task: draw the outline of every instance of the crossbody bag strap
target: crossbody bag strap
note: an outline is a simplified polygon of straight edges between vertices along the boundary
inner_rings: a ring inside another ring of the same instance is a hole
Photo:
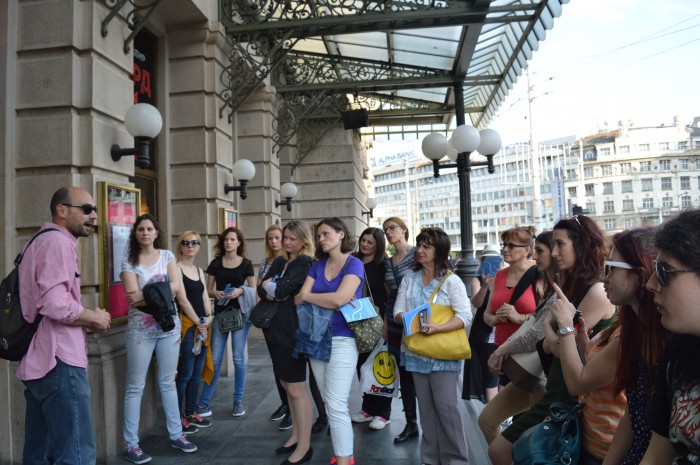
[[[537,276],[538,272],[536,266],[533,266],[526,271],[521,278],[517,284],[511,297],[510,301],[510,305],[514,305],[521,296],[525,293],[528,288],[532,286],[535,299],[537,304],[539,299],[537,297],[536,288]]]
[[[429,300],[430,303],[435,303],[435,300],[437,296],[437,293],[445,281],[452,273],[451,271],[447,271],[439,283],[434,290]]]

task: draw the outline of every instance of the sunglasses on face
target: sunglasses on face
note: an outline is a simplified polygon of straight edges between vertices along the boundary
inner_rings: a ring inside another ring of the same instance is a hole
[[[516,244],[511,242],[507,242],[509,243],[501,243],[501,249],[507,249],[512,250],[516,248],[522,248],[529,247],[529,245]]]
[[[77,205],[67,204],[60,204],[67,207],[81,208],[84,214],[86,215],[90,215],[93,211],[97,214],[97,206],[88,204]]]
[[[625,262],[613,261],[604,261],[604,275],[606,278],[610,275],[614,268],[618,268],[631,270],[635,268],[629,264]]]
[[[196,240],[189,241],[187,240],[183,240],[182,242],[181,240],[181,245],[185,247],[195,247],[200,245],[201,244],[200,241]]]
[[[657,279],[662,287],[668,286],[669,273],[690,272],[694,272],[694,270],[683,268],[672,269],[668,263],[658,260],[654,260],[653,265],[654,263],[655,274]]]

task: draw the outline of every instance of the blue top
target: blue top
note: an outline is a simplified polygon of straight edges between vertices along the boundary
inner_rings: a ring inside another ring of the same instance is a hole
[[[345,275],[351,274],[360,277],[360,283],[355,293],[356,298],[361,298],[364,278],[364,267],[362,261],[354,256],[350,255],[346,263],[339,274],[333,279],[329,281],[324,275],[324,271],[327,259],[318,260],[313,263],[309,272],[309,276],[315,280],[311,290],[312,293],[329,293],[337,291]],[[354,333],[348,326],[341,312],[334,310],[331,325],[333,337],[354,337]]]

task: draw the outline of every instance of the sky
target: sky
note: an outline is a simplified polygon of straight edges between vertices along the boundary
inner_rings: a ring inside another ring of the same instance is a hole
[[[695,116],[700,116],[700,0],[573,0],[563,6],[563,12],[529,62],[531,77],[531,105],[534,141],[542,141],[572,135],[579,137],[592,134],[606,128],[617,129],[619,120],[631,121],[634,127],[670,125],[677,114],[689,125]],[[489,125],[501,134],[504,144],[531,140],[528,110],[527,76],[524,72]]]

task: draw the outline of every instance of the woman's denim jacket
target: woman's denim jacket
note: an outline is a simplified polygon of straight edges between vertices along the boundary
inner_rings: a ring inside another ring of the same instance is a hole
[[[296,332],[296,338],[297,342],[292,356],[297,357],[304,354],[310,358],[318,359],[324,361],[330,361],[332,339],[331,328],[331,322],[334,311],[311,304],[307,302],[303,302],[297,306],[298,324],[298,328]]]

